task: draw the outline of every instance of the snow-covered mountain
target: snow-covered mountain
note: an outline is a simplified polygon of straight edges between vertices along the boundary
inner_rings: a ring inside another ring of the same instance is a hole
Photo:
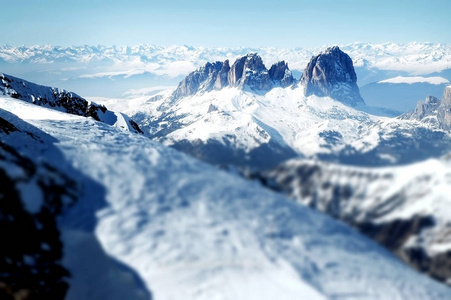
[[[446,299],[451,297],[450,289],[414,271],[372,242],[351,229],[321,214],[233,175],[223,172],[140,135],[124,131],[93,119],[72,115],[10,98],[0,97],[0,142],[14,149],[17,155],[39,166],[45,177],[27,177],[20,159],[8,157],[2,147],[0,158],[3,174],[12,181],[27,214],[34,218],[47,207],[48,194],[39,182],[62,172],[76,187],[73,200],[61,211],[57,224],[64,250],[61,265],[69,271],[67,299],[146,299],[152,296],[156,299],[276,299],[333,299],[337,298],[394,299]],[[24,256],[25,263],[32,270],[28,277],[34,279],[33,260]],[[44,201],[26,196],[43,194]],[[28,286],[11,286],[12,293]],[[37,238],[26,231],[22,239]],[[17,197],[6,199],[19,206]],[[63,200],[67,191],[59,188]],[[5,276],[14,283],[15,277]]]
[[[302,160],[294,160],[283,163],[273,170],[255,175],[265,185],[288,195],[297,201],[324,212],[353,226],[361,232],[382,244],[404,261],[419,270],[426,273],[439,280],[451,284],[451,237],[450,233],[451,215],[451,153],[439,159],[432,159],[402,167],[378,168],[362,168]]]
[[[91,117],[97,120],[123,129],[129,131],[137,133],[142,133],[139,127],[136,123],[123,113],[110,111],[104,106],[86,100],[74,93],[63,90],[45,86],[38,85],[12,76],[0,73],[0,94],[7,95],[11,97],[32,103],[37,105],[54,109],[76,115],[87,117]]]
[[[434,127],[444,129],[442,130],[451,131],[451,85],[446,87],[441,100],[437,99],[438,98],[432,96],[428,96],[425,101],[420,101],[412,112],[406,113],[399,117],[402,119],[408,119],[421,121],[423,123],[427,123]]]
[[[229,60],[231,62],[249,53],[258,53],[268,66],[283,60],[289,64],[295,78],[299,79],[311,57],[328,47],[283,49],[277,48],[212,48],[181,46],[162,47],[149,45],[141,45],[128,47],[84,46],[63,47],[46,45],[42,46],[19,47],[5,46],[0,47],[0,68],[3,72],[47,85],[63,87],[68,90],[75,90],[86,96],[123,97],[133,94],[158,90],[174,86],[192,71],[203,66],[208,62]],[[360,87],[400,76],[407,77],[441,77],[451,81],[451,45],[416,42],[400,45],[392,43],[379,44],[357,43],[338,46],[352,58],[358,79],[357,83]],[[370,95],[367,103],[373,106],[387,107],[404,112],[413,108],[415,102],[429,94],[441,96],[431,92],[430,86],[409,85],[402,87],[408,96],[398,97],[397,102],[410,101],[408,106],[392,106],[393,101],[388,102],[384,100],[392,97],[393,89],[387,89],[385,83],[371,88],[378,97],[374,98]],[[368,94],[365,87],[361,92],[365,99]]]
[[[234,67],[228,68],[228,62],[208,64],[187,76],[172,93],[162,93],[136,105],[133,101],[128,108],[122,107],[123,111],[132,117],[149,137],[211,163],[221,165],[248,166],[254,168],[267,168],[293,157],[317,158],[358,165],[384,165],[408,163],[442,155],[448,152],[451,145],[451,138],[448,128],[433,126],[429,123],[408,118],[396,119],[378,116],[369,113],[387,114],[386,110],[366,106],[360,96],[352,63],[347,55],[338,48],[331,48],[312,58],[305,71],[304,79],[285,88],[271,79],[260,58],[253,54],[237,59],[234,66],[244,62],[257,61],[258,63],[242,63],[236,83],[229,81],[234,75]],[[291,78],[288,67],[282,63],[287,78]]]

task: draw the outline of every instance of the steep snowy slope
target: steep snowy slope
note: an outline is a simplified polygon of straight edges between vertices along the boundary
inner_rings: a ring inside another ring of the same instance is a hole
[[[257,175],[264,184],[272,188],[283,192],[300,202],[325,212],[352,225],[365,234],[379,242],[415,268],[451,285],[451,282],[451,176],[451,153],[440,159],[433,159],[403,167],[389,168],[357,168],[319,162],[300,160],[289,161],[268,172]]]
[[[445,299],[451,297],[451,290],[413,271],[373,243],[345,226],[309,209],[263,189],[258,184],[250,184],[154,142],[140,135],[132,134],[93,120],[74,116],[68,118],[61,113],[7,98],[0,100],[0,107],[10,111],[25,119],[54,139],[53,146],[39,153],[40,160],[50,160],[58,149],[69,163],[59,168],[73,168],[80,174],[72,174],[84,187],[84,195],[61,217],[60,226],[69,243],[76,233],[94,233],[107,253],[137,271],[155,299],[276,299]],[[92,294],[77,294],[69,287],[69,298],[91,298]],[[80,279],[80,273],[74,272],[73,283]],[[104,189],[95,188],[94,183],[102,185]],[[31,110],[35,113],[29,118]]]

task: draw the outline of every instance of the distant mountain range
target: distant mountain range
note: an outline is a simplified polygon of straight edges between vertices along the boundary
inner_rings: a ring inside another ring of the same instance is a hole
[[[121,98],[167,88],[177,85],[186,75],[209,62],[226,60],[233,61],[250,53],[257,53],[268,66],[281,61],[288,63],[295,79],[299,80],[304,69],[312,57],[327,47],[282,49],[276,48],[212,48],[181,46],[162,47],[149,45],[142,45],[129,47],[83,46],[60,47],[47,45],[48,46],[24,46],[20,47],[4,46],[0,47],[0,69],[6,73],[46,85],[57,86],[70,90],[74,90],[86,96],[96,96]],[[437,88],[437,84],[431,84],[428,78],[440,77],[442,81],[451,81],[451,46],[444,44],[421,43],[397,44],[391,43],[379,44],[356,43],[339,46],[353,60],[362,96],[369,105],[389,108],[403,112],[413,109],[418,101],[428,95],[440,97],[443,86]],[[377,83],[399,77],[423,77],[427,83],[416,84],[388,83]]]

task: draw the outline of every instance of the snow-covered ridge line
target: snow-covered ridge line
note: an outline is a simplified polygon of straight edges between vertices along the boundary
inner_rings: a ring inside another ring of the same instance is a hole
[[[38,105],[65,112],[71,114],[86,117],[91,117],[98,121],[129,131],[137,133],[142,133],[138,125],[125,114],[110,111],[106,107],[87,100],[72,92],[61,89],[40,85],[12,76],[6,74],[0,73],[0,94],[6,95],[11,97],[17,99]]]

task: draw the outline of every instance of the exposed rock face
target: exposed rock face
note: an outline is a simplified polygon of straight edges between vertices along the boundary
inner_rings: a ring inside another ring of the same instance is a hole
[[[229,75],[229,82],[231,86],[235,86],[243,89],[248,87],[252,90],[257,91],[266,91],[270,90],[274,86],[269,76],[268,71],[263,63],[261,57],[256,54],[248,54],[248,55],[239,59],[235,62],[231,68]]]
[[[437,117],[438,113],[438,109],[440,105],[441,101],[437,98],[433,96],[427,96],[424,101],[419,101],[416,107],[413,111],[405,113],[398,118],[403,119],[413,119],[421,121],[438,127],[440,126]]]
[[[272,81],[276,83],[280,83],[281,88],[282,87],[286,87],[292,85],[295,81],[294,77],[292,76],[292,72],[289,70],[288,65],[285,61],[281,61],[277,63],[273,65],[272,65],[268,72],[269,76],[272,80]]]
[[[301,84],[304,88],[305,96],[316,95],[321,97],[328,96],[343,103],[354,107],[360,104],[364,105],[364,101],[360,94],[357,84],[357,78],[351,58],[336,46],[327,49],[322,53],[313,57],[304,70],[301,80]]]
[[[451,86],[447,86],[445,89],[443,97],[440,105],[438,108],[438,120],[440,124],[442,129],[449,130],[451,130]]]
[[[438,108],[440,104],[440,100],[437,98],[433,96],[427,96],[424,102],[420,101],[417,106],[413,113],[412,117],[419,118],[417,119],[422,119],[427,116],[436,113]]]
[[[288,67],[287,63],[282,61],[273,65],[268,72],[260,56],[255,53],[252,53],[237,59],[231,67],[229,61],[209,63],[188,75],[179,85],[170,98],[175,100],[201,92],[205,92],[213,90],[219,90],[227,86],[236,87],[242,89],[249,89],[256,92],[265,92],[270,90],[275,86],[287,87],[295,82],[291,72]]]
[[[179,98],[191,95],[193,95],[199,91],[207,91],[212,89],[215,84],[219,74],[223,67],[224,63],[218,61],[213,63],[208,63],[203,67],[191,73],[184,79],[180,82],[178,87],[174,93],[174,97]]]
[[[76,115],[87,117],[92,117],[100,122],[99,113],[105,113],[107,109],[104,106],[91,103],[74,93],[65,91],[65,90],[42,86],[5,74],[0,74],[1,83],[0,84],[0,93],[41,106],[52,108]]]
[[[217,76],[214,87],[217,90],[219,90],[227,86],[228,86],[229,82],[228,81],[228,74],[230,70],[229,61],[227,60],[223,63],[222,67]]]
[[[432,96],[427,96],[425,101],[419,101],[414,111],[406,113],[400,116],[400,119],[412,119],[424,122],[432,125],[436,127],[444,130],[451,131],[451,85],[445,88],[442,100]]]

